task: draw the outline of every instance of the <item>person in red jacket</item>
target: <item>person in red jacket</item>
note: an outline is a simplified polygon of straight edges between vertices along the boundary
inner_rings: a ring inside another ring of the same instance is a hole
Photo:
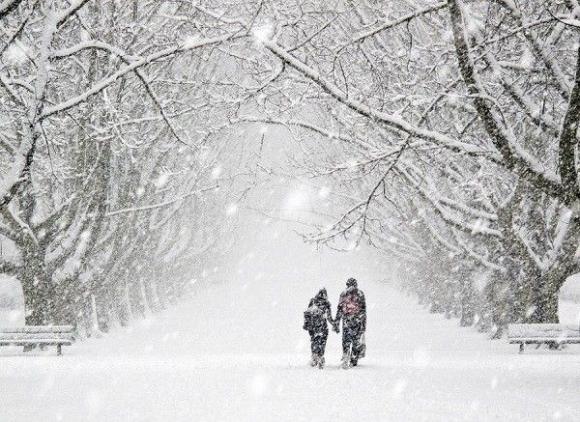
[[[358,287],[356,279],[349,278],[346,284],[347,288],[340,295],[336,317],[333,324],[336,332],[338,332],[339,323],[342,319],[342,345],[343,349],[342,366],[346,368],[357,365],[360,358],[364,357],[366,347],[363,340],[363,336],[366,330],[367,315],[366,314],[366,302],[364,294]]]

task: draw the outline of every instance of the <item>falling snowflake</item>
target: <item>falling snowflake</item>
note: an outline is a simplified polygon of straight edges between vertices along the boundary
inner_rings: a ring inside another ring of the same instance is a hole
[[[259,43],[263,43],[271,39],[274,33],[274,29],[273,25],[269,24],[266,24],[261,26],[254,29],[253,34],[255,40]]]
[[[169,175],[165,173],[162,173],[155,181],[155,186],[159,189],[163,187],[168,183],[169,179]]]
[[[319,190],[318,195],[321,198],[326,198],[330,195],[331,191],[330,188],[326,187],[323,187]]]
[[[6,62],[15,66],[23,64],[27,59],[28,55],[27,54],[26,47],[21,44],[14,43],[7,48],[4,54],[4,59]]]
[[[211,176],[214,179],[218,179],[223,172],[223,168],[222,167],[218,165],[212,169]]]
[[[238,211],[238,205],[236,204],[231,204],[227,207],[226,211],[226,215],[227,215],[231,216],[236,214]]]

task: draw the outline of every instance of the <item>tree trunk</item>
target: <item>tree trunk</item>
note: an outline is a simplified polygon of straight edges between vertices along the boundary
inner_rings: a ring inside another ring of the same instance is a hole
[[[144,318],[146,314],[146,308],[144,291],[141,278],[137,276],[133,278],[128,282],[126,287],[129,301],[130,305],[130,313],[132,318],[136,317],[140,318]]]
[[[486,297],[489,307],[491,322],[491,339],[497,339],[501,338],[508,323],[507,318],[507,308],[506,293],[508,289],[504,282],[505,274],[497,273],[492,275]]]
[[[84,301],[82,291],[78,279],[74,278],[68,278],[55,285],[55,296],[53,299],[55,309],[54,312],[54,322],[59,325],[72,325],[76,326],[82,312],[83,303]]]
[[[156,277],[156,281],[154,283],[154,290],[156,294],[155,295],[157,299],[157,303],[159,304],[159,310],[163,310],[167,308],[168,306],[168,300],[166,292],[165,286],[159,282],[157,278]]]
[[[463,271],[460,275],[460,326],[464,327],[473,325],[475,316],[474,307],[474,299],[473,282],[471,279],[470,275]]]
[[[44,261],[44,255],[36,250],[30,252],[26,251],[23,255],[23,269],[19,275],[24,297],[25,311],[25,325],[49,325],[55,323],[55,289],[45,268]]]
[[[113,319],[110,304],[108,300],[108,286],[102,286],[97,289],[94,294],[96,314],[98,326],[98,330],[105,333],[108,332],[113,324]]]
[[[558,308],[558,292],[562,282],[557,285],[550,275],[550,272],[541,276],[537,281],[534,289],[533,290],[533,299],[534,311],[531,315],[530,322],[535,323],[559,323]]]
[[[153,313],[159,311],[160,309],[159,301],[157,297],[155,289],[149,277],[142,279],[144,295],[149,311]]]
[[[536,302],[536,306],[534,314],[534,322],[539,323],[559,323],[558,308],[558,297],[557,293],[549,293],[542,297]]]
[[[130,311],[130,302],[128,292],[127,285],[125,281],[117,281],[118,286],[111,287],[109,297],[109,303],[110,303],[117,322],[123,327],[128,325],[131,318]]]
[[[531,290],[533,281],[539,276],[538,269],[536,265],[528,260],[524,260],[523,264],[518,264],[514,256],[510,260],[506,260],[505,265],[507,269],[507,281],[509,288],[509,293],[507,297],[506,316],[507,323],[519,323],[527,321],[529,311],[532,307],[532,301]]]

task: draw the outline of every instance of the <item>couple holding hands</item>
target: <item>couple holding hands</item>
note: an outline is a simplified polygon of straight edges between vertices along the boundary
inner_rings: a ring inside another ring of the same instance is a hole
[[[333,320],[331,308],[326,289],[322,289],[311,299],[308,307],[304,314],[304,329],[310,334],[312,357],[311,366],[323,369],[325,363],[324,355],[329,332],[327,322],[331,324],[335,332],[340,333],[340,324],[342,320],[342,347],[343,351],[342,362],[342,367],[347,369],[357,365],[360,358],[364,357],[366,350],[364,335],[366,328],[366,303],[364,293],[358,288],[356,279],[348,278],[346,285],[346,289],[341,293],[336,315]]]

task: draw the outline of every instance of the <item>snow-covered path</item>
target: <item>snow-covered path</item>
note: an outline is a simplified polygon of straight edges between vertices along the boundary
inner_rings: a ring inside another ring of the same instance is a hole
[[[552,420],[571,421],[580,419],[580,349],[571,347],[562,352],[534,352],[518,355],[517,347],[490,341],[469,329],[459,329],[456,323],[427,313],[389,286],[360,281],[369,303],[368,356],[359,367],[348,371],[339,369],[339,336],[332,334],[328,345],[326,370],[308,368],[308,343],[306,333],[301,330],[301,312],[317,286],[263,279],[249,283],[231,282],[205,287],[176,308],[98,340],[90,340],[65,349],[62,358],[52,354],[24,355],[15,349],[0,350],[0,422],[41,421],[352,421],[531,421]],[[327,286],[333,306],[342,286],[342,280]]]

